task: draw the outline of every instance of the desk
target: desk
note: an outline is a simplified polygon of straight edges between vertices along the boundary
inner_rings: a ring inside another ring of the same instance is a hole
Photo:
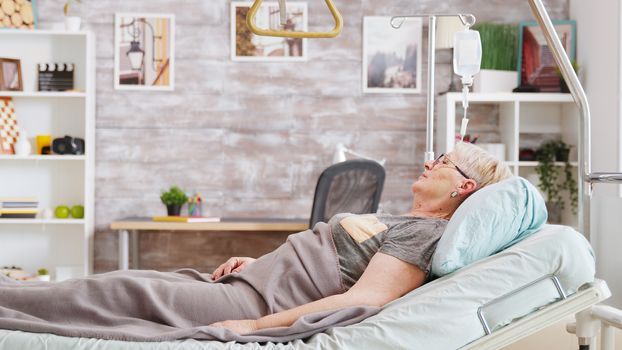
[[[132,268],[138,268],[138,232],[142,230],[149,231],[158,231],[162,230],[171,231],[237,231],[260,232],[299,232],[308,229],[309,219],[254,218],[222,218],[220,222],[196,223],[170,222],[158,222],[154,221],[150,218],[140,217],[134,217],[112,222],[110,226],[112,230],[118,230],[119,242],[119,269],[123,270],[129,268],[129,256],[132,255]]]

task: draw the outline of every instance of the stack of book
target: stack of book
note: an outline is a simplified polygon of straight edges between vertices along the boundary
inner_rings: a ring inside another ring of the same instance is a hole
[[[35,218],[38,212],[38,200],[35,198],[6,198],[0,197],[0,219],[13,218]]]

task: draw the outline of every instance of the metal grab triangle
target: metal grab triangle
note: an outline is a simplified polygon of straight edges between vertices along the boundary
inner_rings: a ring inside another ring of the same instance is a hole
[[[252,32],[257,35],[290,38],[333,38],[339,35],[343,27],[343,19],[340,13],[334,4],[332,0],[325,0],[326,3],[335,21],[335,26],[332,31],[324,32],[314,32],[292,31],[276,30],[259,28],[255,24],[255,17],[262,3],[262,0],[255,0],[248,13],[246,19],[247,25]],[[279,3],[284,3],[284,1],[279,1]]]

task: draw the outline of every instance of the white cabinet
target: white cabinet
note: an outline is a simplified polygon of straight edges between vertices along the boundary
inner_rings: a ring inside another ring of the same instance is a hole
[[[15,265],[32,272],[44,267],[54,276],[57,268],[67,271],[72,271],[79,276],[92,272],[94,205],[95,105],[95,39],[92,32],[34,31],[0,30],[0,57],[21,59],[23,91],[0,91],[0,97],[12,97],[15,108],[15,115],[21,130],[26,130],[32,145],[32,156],[0,155],[0,197],[36,197],[39,202],[39,209],[53,209],[59,205],[84,205],[84,219],[6,219],[0,219],[0,266]],[[39,92],[37,81],[37,64],[45,62],[64,63],[75,63],[74,92]],[[55,138],[69,135],[85,139],[85,155],[36,155],[34,136],[48,134]]]
[[[534,171],[537,161],[519,161],[519,151],[524,148],[537,149],[542,142],[549,139],[560,139],[572,146],[570,160],[576,177],[578,170],[576,166],[578,138],[578,110],[571,95],[559,93],[471,93],[469,100],[470,106],[489,105],[495,107],[487,110],[498,111],[498,122],[499,142],[505,145],[505,160],[510,166],[514,173],[535,182],[537,176]],[[461,93],[447,93],[437,98],[438,114],[436,132],[436,144],[439,153],[453,149],[463,114]],[[566,207],[562,215],[562,223],[572,226],[577,226],[577,218],[567,201]],[[555,163],[561,167],[563,163]]]

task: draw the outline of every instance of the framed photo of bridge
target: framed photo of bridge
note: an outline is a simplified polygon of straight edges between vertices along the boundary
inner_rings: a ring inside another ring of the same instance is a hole
[[[231,5],[231,60],[236,61],[307,61],[307,39],[259,36],[252,33],[246,23],[246,16],[252,4],[251,2],[241,2],[233,1]],[[256,15],[255,22],[261,28],[269,28],[274,30],[307,31],[307,2],[287,2],[287,17],[286,24],[280,25],[280,11],[278,2],[263,2]]]

